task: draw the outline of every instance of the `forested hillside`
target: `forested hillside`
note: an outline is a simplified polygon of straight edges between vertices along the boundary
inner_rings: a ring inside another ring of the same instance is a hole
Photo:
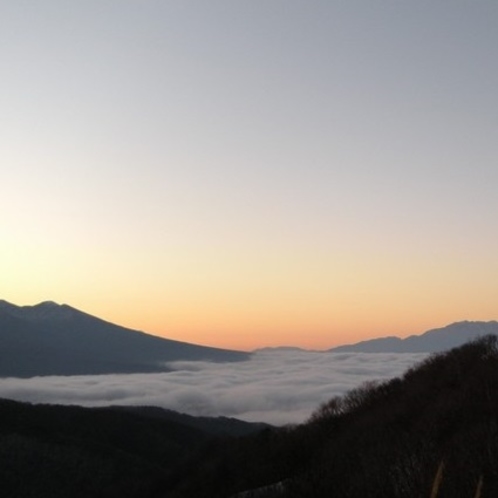
[[[488,336],[453,350],[433,356],[396,379],[378,384],[365,385],[341,397],[334,398],[319,408],[307,423],[297,427],[266,431],[245,440],[219,442],[209,448],[195,461],[184,467],[177,480],[164,489],[163,497],[261,497],[303,498],[426,497],[451,498],[498,497],[498,353],[496,336]]]

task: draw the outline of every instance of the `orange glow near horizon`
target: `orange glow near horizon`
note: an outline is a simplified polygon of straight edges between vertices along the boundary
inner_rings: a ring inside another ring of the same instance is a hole
[[[167,338],[211,346],[247,350],[268,346],[294,346],[312,349],[325,349],[338,345],[388,335],[404,336],[417,334],[461,320],[493,320],[498,318],[496,281],[488,277],[496,263],[492,250],[482,256],[488,264],[470,264],[457,254],[429,256],[423,252],[404,253],[402,257],[393,252],[373,251],[369,254],[317,251],[305,246],[290,251],[283,248],[265,253],[263,247],[252,247],[252,254],[244,248],[218,254],[214,251],[172,251],[155,257],[153,252],[114,252],[108,248],[91,247],[73,248],[69,254],[54,246],[20,247],[16,251],[5,244],[0,250],[0,267],[4,292],[0,297],[18,305],[34,304],[46,300],[64,303],[117,324]],[[4,263],[20,257],[21,263],[14,268]]]
[[[475,8],[472,2],[391,2],[383,9],[372,8],[372,2],[290,2],[285,12],[261,2],[71,2],[56,0],[51,11],[41,2],[5,2],[2,54],[4,96],[0,133],[2,137],[0,214],[0,298],[22,306],[49,300],[67,304],[113,323],[180,341],[244,350],[281,345],[320,349],[386,335],[407,336],[463,320],[498,320],[498,194],[496,99],[498,29],[494,27],[495,2]]]
[[[30,305],[49,299],[69,305],[116,324],[166,338],[209,346],[243,350],[251,350],[262,347],[291,346],[321,350],[336,346],[389,335],[403,337],[464,320],[493,320],[497,318],[495,303],[490,300],[478,299],[468,295],[464,286],[434,286],[433,291],[422,288],[400,288],[390,285],[376,288],[363,282],[362,292],[357,295],[331,286],[327,294],[320,289],[284,290],[273,287],[266,292],[242,287],[231,292],[212,289],[211,294],[203,288],[191,293],[170,290],[152,293],[150,289],[137,298],[137,293],[122,292],[122,283],[113,290],[104,286],[94,296],[80,288],[66,293],[49,292],[43,296],[38,292],[12,294],[1,297],[17,305]]]

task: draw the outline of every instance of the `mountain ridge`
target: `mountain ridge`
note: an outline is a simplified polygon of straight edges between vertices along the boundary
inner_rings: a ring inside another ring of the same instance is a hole
[[[17,306],[5,300],[0,300],[0,312],[4,311],[20,318],[32,320],[58,319],[60,320],[70,318],[77,314],[92,316],[69,305],[65,304],[59,304],[53,301],[44,301],[34,305]]]
[[[352,344],[343,345],[329,349],[328,352],[354,352],[377,353],[432,353],[441,352],[461,345],[469,341],[485,335],[498,335],[498,321],[460,321],[438,328],[431,329],[419,335],[411,335],[405,338],[393,336],[389,336],[362,341]]]

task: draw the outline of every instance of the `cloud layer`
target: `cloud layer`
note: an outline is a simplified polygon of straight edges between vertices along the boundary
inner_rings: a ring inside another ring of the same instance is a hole
[[[201,362],[176,362],[170,365],[176,370],[170,373],[150,374],[38,377],[27,379],[9,378],[0,380],[0,397],[39,403],[75,404],[85,406],[130,405],[154,405],[194,415],[211,416],[228,416],[250,421],[262,421],[278,425],[303,422],[322,403],[336,395],[342,394],[368,380],[380,380],[397,376],[427,356],[426,354],[366,353],[332,353],[301,351],[262,351],[254,354],[252,359],[244,362],[224,364]]]

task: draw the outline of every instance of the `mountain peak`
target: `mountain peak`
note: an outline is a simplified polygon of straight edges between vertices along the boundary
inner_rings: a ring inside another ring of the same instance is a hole
[[[31,320],[45,320],[50,319],[63,320],[73,317],[76,310],[64,304],[59,304],[53,301],[44,301],[34,305],[17,306],[4,300],[0,300],[0,310],[8,313],[19,318]]]
[[[41,302],[38,304],[33,306],[33,307],[42,308],[40,307],[47,308],[53,308],[62,306],[53,301],[49,300]]]

